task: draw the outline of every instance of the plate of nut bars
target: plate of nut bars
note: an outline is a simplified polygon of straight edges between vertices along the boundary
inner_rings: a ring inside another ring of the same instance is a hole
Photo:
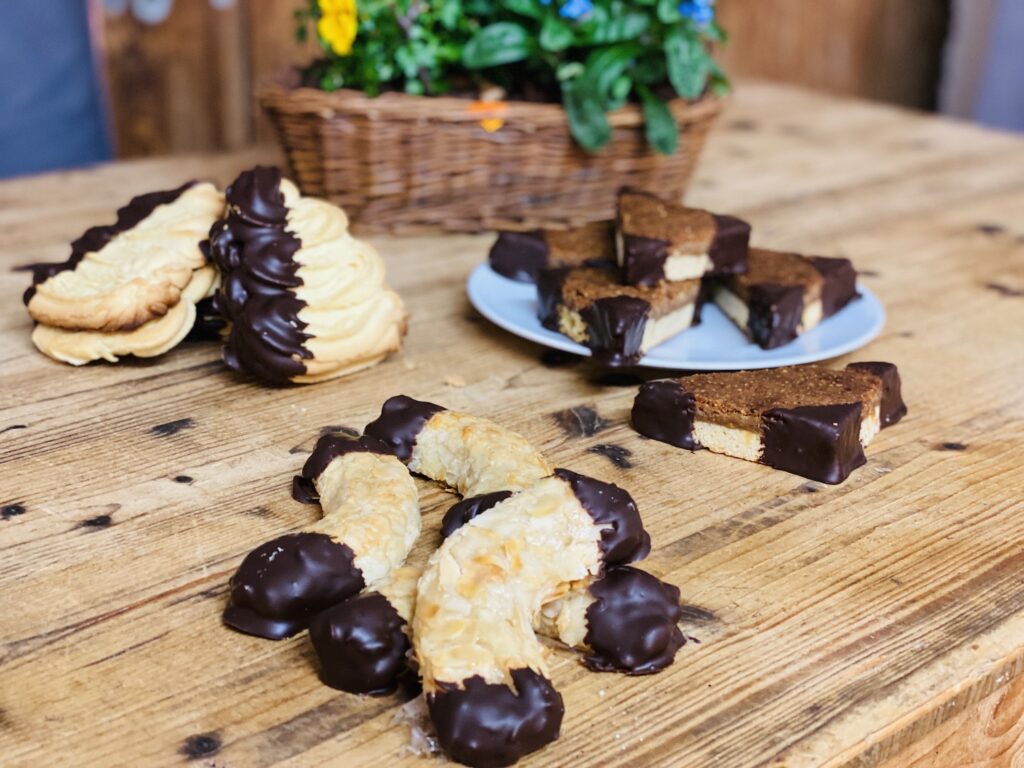
[[[573,229],[499,233],[486,263],[475,268],[466,286],[471,303],[487,319],[514,334],[549,347],[590,357],[607,366],[638,366],[683,370],[739,370],[803,364],[839,356],[866,345],[882,331],[886,314],[879,300],[857,280],[856,270],[848,259],[806,255],[749,246],[751,227],[741,219],[669,202],[649,193],[627,190],[620,194],[616,219],[592,223]]]

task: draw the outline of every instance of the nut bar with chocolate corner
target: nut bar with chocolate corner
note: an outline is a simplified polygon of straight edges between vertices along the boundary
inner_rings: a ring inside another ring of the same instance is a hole
[[[635,364],[650,349],[700,321],[701,281],[662,282],[653,287],[621,285],[614,269],[576,268],[543,271],[537,280],[539,317],[543,325],[591,349],[595,360],[607,366],[625,366]]]
[[[746,271],[748,246],[751,228],[747,222],[733,216],[721,215],[667,201],[649,193],[625,189],[618,199],[618,263],[622,267],[624,282],[634,285],[655,285],[662,280],[682,281],[711,276],[738,274]]]
[[[881,362],[852,363],[842,370],[810,366],[705,374],[643,383],[632,407],[632,426],[642,435],[690,450],[704,449],[767,465],[831,485],[841,482],[866,461],[863,449],[881,429],[896,423],[908,411],[902,400],[900,378],[895,364]]]
[[[615,244],[614,221],[604,220],[565,230],[544,229],[524,232],[506,231],[500,232],[489,253],[489,265],[501,275],[522,282],[536,282],[538,274],[542,269],[611,265],[615,263]]]
[[[712,300],[762,349],[772,349],[788,343],[840,310],[856,297],[856,272],[849,259],[810,256],[757,248],[750,248],[747,273],[718,280],[711,293]]]

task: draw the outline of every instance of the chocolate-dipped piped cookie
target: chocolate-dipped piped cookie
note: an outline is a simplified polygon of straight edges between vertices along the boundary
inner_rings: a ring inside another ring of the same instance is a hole
[[[197,319],[196,304],[211,295],[217,284],[217,273],[207,262],[203,246],[210,224],[224,213],[224,196],[210,183],[191,182],[175,189],[137,196],[118,211],[116,224],[93,227],[72,244],[71,255],[65,262],[33,266],[33,283],[23,298],[36,324],[31,337],[37,349],[52,358],[75,366],[98,360],[117,362],[120,356],[155,357],[171,349],[189,334]]]
[[[686,281],[711,276],[738,274],[746,271],[748,246],[751,228],[747,222],[732,216],[716,214],[664,200],[650,193],[627,190],[620,195],[618,202],[618,224],[619,234],[618,263],[622,267],[624,280],[627,284],[653,286],[663,281]]]
[[[799,254],[752,248],[749,254],[749,268],[745,274],[724,278],[714,286],[711,294],[714,301],[756,344],[765,349],[772,349],[786,344],[840,310],[856,297],[856,273],[850,261],[844,258],[806,257]]]
[[[545,270],[538,279],[538,316],[544,326],[565,335],[590,349],[595,360],[609,366],[633,365],[649,350],[698,322],[701,293],[699,280],[659,283],[653,287],[621,285],[614,271],[596,268]]]
[[[489,253],[489,265],[498,273],[515,280],[525,282],[536,282],[539,273],[544,269],[589,266],[613,267],[616,261],[616,251],[614,221],[601,221],[566,230],[537,230],[525,232],[504,231],[500,232]]]
[[[406,326],[406,314],[400,298],[384,284],[384,264],[371,246],[350,236],[347,218],[341,209],[317,198],[302,197],[292,183],[282,178],[278,168],[259,167],[241,174],[227,189],[228,214],[210,230],[211,256],[223,273],[223,285],[217,296],[217,308],[231,324],[223,351],[224,360],[232,369],[246,372],[268,384],[311,383],[347,374],[372,365],[398,349]]]
[[[879,431],[897,421],[907,412],[900,395],[899,375],[894,365],[887,363],[852,364],[840,371],[814,366],[793,367],[729,373],[699,374],[678,379],[648,382],[642,385],[632,408],[632,425],[638,432],[654,439],[692,450],[703,447],[716,452],[765,464],[825,483],[841,483],[853,470],[865,463],[864,449]]]

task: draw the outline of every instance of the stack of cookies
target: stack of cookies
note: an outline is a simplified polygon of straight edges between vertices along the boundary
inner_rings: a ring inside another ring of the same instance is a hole
[[[116,224],[92,227],[73,243],[71,257],[63,263],[33,265],[33,282],[24,299],[35,325],[31,340],[48,357],[77,366],[99,359],[116,362],[120,356],[154,357],[170,350],[189,335],[223,337],[222,357],[229,367],[269,384],[312,383],[342,376],[373,365],[400,348],[408,317],[400,297],[386,285],[384,263],[372,246],[350,235],[345,211],[325,201],[303,196],[275,167],[258,167],[240,174],[223,194],[211,183],[190,182],[176,189],[140,195],[118,211]]]
[[[619,194],[617,220],[594,223],[566,231],[501,232],[490,253],[491,268],[508,278],[537,283],[539,316],[544,326],[590,348],[596,360],[611,366],[632,365],[652,348],[699,323],[703,302],[714,301],[754,343],[766,350],[782,346],[847,305],[856,295],[856,273],[848,259],[816,257],[749,247],[751,226],[741,219],[669,202],[649,193],[628,190]]]
[[[212,224],[223,214],[224,196],[210,183],[193,183],[171,190],[137,196],[119,210],[115,224],[92,227],[73,243],[70,257],[63,263],[34,266],[33,283],[24,296],[28,311],[37,324],[31,337],[38,349],[54,359],[77,365],[100,359],[116,362],[120,356],[156,357],[175,346],[191,331],[196,319],[196,304],[214,291],[218,274],[207,262],[201,246]]]

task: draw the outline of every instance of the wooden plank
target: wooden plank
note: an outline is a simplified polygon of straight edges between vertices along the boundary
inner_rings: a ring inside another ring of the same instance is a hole
[[[878,107],[776,87],[742,87],[710,141],[691,195],[692,202],[749,215],[760,243],[851,255],[890,314],[885,332],[872,346],[845,359],[892,359],[902,370],[911,415],[871,445],[868,464],[839,487],[827,487],[762,467],[704,453],[690,454],[638,437],[625,423],[635,387],[628,377],[608,378],[584,365],[549,367],[538,348],[489,326],[465,302],[463,279],[486,252],[488,237],[375,239],[413,315],[406,349],[382,365],[341,381],[306,388],[262,389],[225,371],[211,345],[185,345],[157,361],[72,369],[49,362],[30,347],[28,316],[13,300],[0,308],[0,507],[9,511],[0,522],[0,748],[5,765],[175,765],[197,758],[214,765],[424,765],[406,752],[408,729],[394,721],[398,700],[349,697],[321,686],[304,636],[275,644],[231,633],[220,625],[227,579],[249,548],[310,521],[316,512],[289,499],[288,482],[324,425],[363,426],[387,396],[402,392],[495,418],[532,439],[554,462],[619,483],[635,496],[655,544],[646,568],[681,587],[689,642],[672,668],[650,679],[591,674],[563,649],[552,650],[552,673],[568,709],[561,739],[522,765],[870,766],[928,752],[902,752],[954,723],[991,692],[1018,685],[1024,666],[1024,474],[1017,457],[1024,440],[1024,336],[1007,330],[1024,326],[1023,142],[1012,137]],[[270,151],[136,163],[0,183],[0,289],[15,297],[27,283],[17,264],[64,256],[67,242],[131,194],[207,174],[223,183]],[[553,415],[571,407],[593,407],[608,425],[590,437],[567,431]],[[428,549],[451,496],[422,483]],[[628,449],[630,467],[618,467],[590,449],[609,444]],[[1017,743],[1008,729],[997,744]]]

